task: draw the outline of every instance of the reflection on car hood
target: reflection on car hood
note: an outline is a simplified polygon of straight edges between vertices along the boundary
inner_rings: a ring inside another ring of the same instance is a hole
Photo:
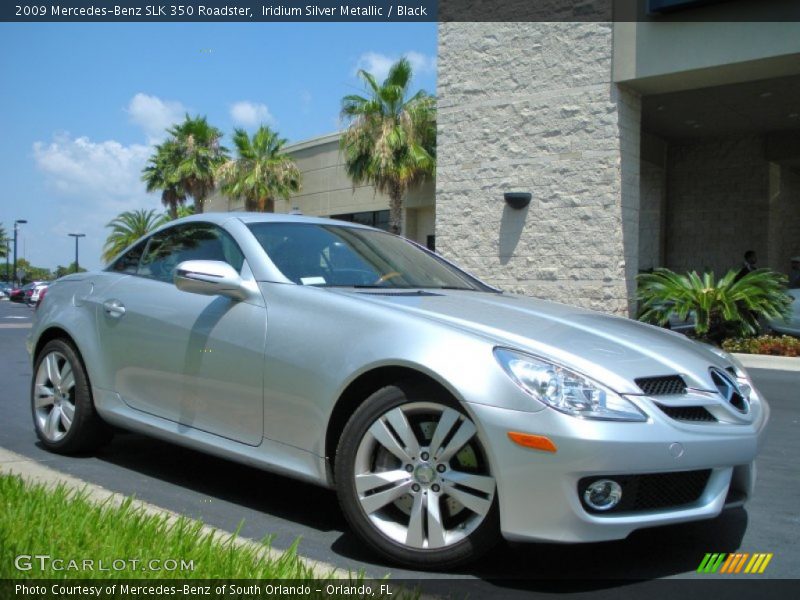
[[[679,334],[632,320],[552,302],[514,295],[450,290],[425,290],[432,293],[411,293],[407,290],[332,290],[333,292],[355,296],[362,300],[377,303],[480,335],[498,344],[520,349],[555,361],[578,370],[624,393],[642,393],[633,382],[634,378],[674,374],[682,374],[690,388],[714,390],[708,371],[709,365],[725,366],[716,354]]]

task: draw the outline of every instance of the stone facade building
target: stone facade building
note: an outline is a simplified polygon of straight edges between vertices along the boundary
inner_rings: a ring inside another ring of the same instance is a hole
[[[790,257],[800,253],[800,23],[739,22],[732,12],[746,2],[704,8],[712,22],[649,21],[625,23],[444,23],[439,26],[439,114],[436,213],[437,250],[502,289],[620,314],[631,314],[635,309],[635,274],[660,265],[681,271],[713,269],[718,275],[738,267],[746,250],[755,249],[761,265],[786,272]],[[502,199],[507,191],[531,192],[533,201],[524,209],[513,209]]]
[[[778,0],[769,3],[741,1],[687,8],[674,14],[631,22],[452,22],[439,25],[438,72],[438,160],[436,181],[411,192],[406,200],[404,234],[452,259],[477,276],[503,289],[618,314],[635,312],[635,277],[639,272],[661,266],[679,270],[713,270],[719,275],[740,265],[745,250],[756,250],[760,265],[786,272],[791,256],[800,255],[800,23],[770,12],[788,4]],[[388,199],[369,186],[353,187],[345,172],[337,133],[287,147],[304,174],[302,194],[276,208],[386,226]],[[505,192],[528,192],[533,198],[523,210],[510,207],[504,200]],[[212,201],[212,209],[238,209],[222,197]]]

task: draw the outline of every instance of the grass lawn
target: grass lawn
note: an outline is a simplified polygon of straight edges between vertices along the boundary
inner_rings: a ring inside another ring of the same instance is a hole
[[[231,539],[203,531],[202,523],[182,517],[176,519],[147,513],[127,499],[121,505],[110,502],[98,504],[88,499],[85,493],[72,491],[63,487],[51,488],[24,482],[20,477],[2,473],[0,477],[0,579],[17,578],[143,578],[312,579],[316,574],[297,557],[294,547],[277,557],[268,555],[257,547],[232,543]],[[23,559],[21,565],[27,570],[18,570],[14,565],[19,555],[49,555],[50,559]],[[92,569],[85,569],[84,560],[93,560]]]

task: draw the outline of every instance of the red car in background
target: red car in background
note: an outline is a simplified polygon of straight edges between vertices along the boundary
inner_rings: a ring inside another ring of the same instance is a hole
[[[40,291],[44,286],[45,289],[50,282],[40,281],[34,281],[20,288],[16,288],[12,290],[9,296],[10,301],[14,302],[34,304],[38,299]]]

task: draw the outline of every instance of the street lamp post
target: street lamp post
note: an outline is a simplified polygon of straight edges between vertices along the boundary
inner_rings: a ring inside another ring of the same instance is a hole
[[[5,280],[9,286],[11,282],[10,273],[10,256],[11,252],[10,243],[10,239],[6,238],[7,239],[2,240],[6,246],[6,273]]]
[[[79,250],[78,248],[79,238],[86,236],[82,233],[69,233],[68,235],[75,238],[75,272],[77,273],[79,270],[78,254]]]
[[[13,274],[16,282],[19,278],[17,276],[17,252],[18,230],[18,224],[26,224],[28,220],[22,219],[18,219],[20,220],[15,220],[14,225],[13,252]]]

